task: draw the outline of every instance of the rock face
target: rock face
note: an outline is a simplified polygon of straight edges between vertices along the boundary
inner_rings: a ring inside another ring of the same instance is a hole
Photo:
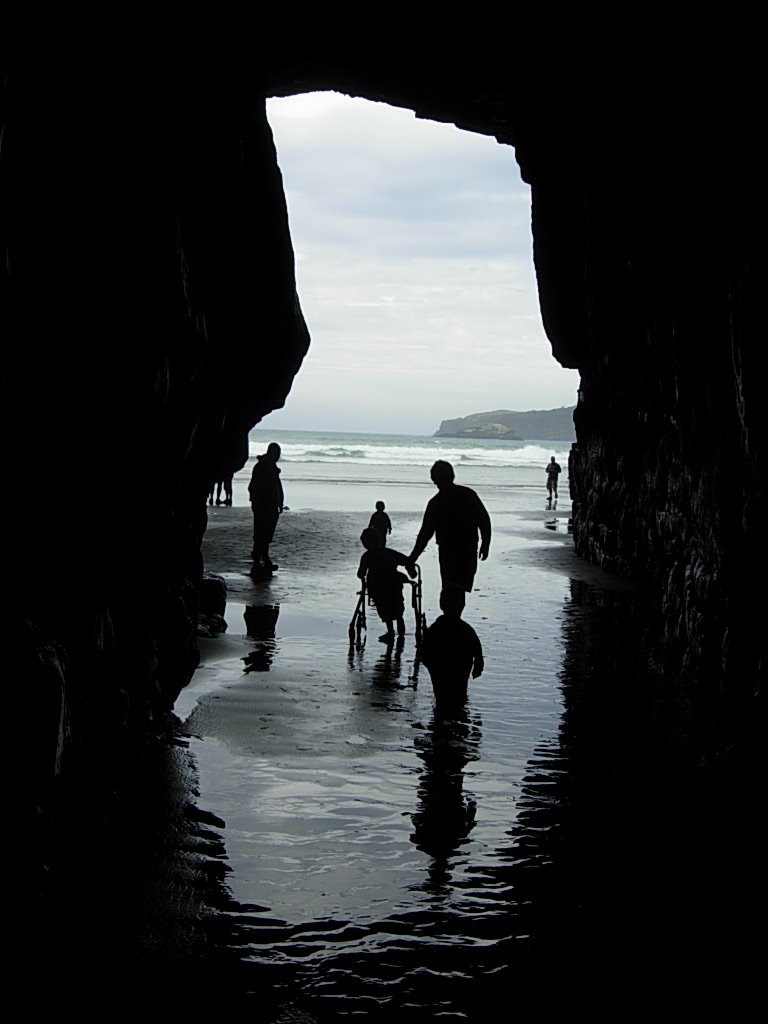
[[[472,437],[492,439],[521,440],[534,439],[542,440],[575,441],[575,434],[573,420],[573,408],[564,407],[559,409],[522,412],[503,410],[476,414],[456,419],[442,421],[438,430],[434,436],[443,437]]]
[[[106,735],[134,740],[158,729],[195,667],[202,538],[209,485],[245,463],[248,428],[283,403],[309,343],[296,293],[293,258],[281,181],[264,105],[265,96],[327,87],[405,107],[512,144],[531,191],[534,253],[544,324],[557,360],[582,372],[571,473],[576,550],[611,571],[647,576],[663,593],[668,631],[692,667],[708,667],[747,707],[760,696],[765,662],[757,628],[765,543],[750,546],[762,494],[766,445],[766,407],[760,393],[763,181],[758,182],[757,62],[710,60],[705,46],[676,45],[671,31],[611,54],[601,32],[568,23],[561,4],[543,22],[522,28],[516,53],[484,48],[481,60],[456,40],[460,61],[418,46],[385,58],[338,49],[307,61],[278,39],[255,49],[233,43],[224,73],[169,49],[160,62],[97,61],[90,52],[66,52],[66,61],[30,60],[4,67],[0,162],[2,264],[0,310],[4,348],[2,418],[7,486],[24,506],[5,501],[7,566],[14,581],[4,620],[18,624],[12,641],[16,690],[38,694],[51,739],[45,778]],[[727,17],[722,18],[715,52],[729,53]]]

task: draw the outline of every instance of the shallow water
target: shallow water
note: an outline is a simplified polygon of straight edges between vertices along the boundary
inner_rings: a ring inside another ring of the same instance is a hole
[[[272,1020],[325,1019],[487,1019],[480,1006],[527,978],[533,964],[562,973],[565,964],[665,944],[690,916],[692,826],[691,775],[700,754],[685,694],[650,656],[657,622],[646,595],[574,561],[563,522],[534,533],[514,515],[495,516],[493,567],[482,571],[465,613],[483,641],[487,669],[472,685],[466,713],[446,722],[435,719],[429,676],[417,662],[413,635],[391,650],[376,641],[380,626],[370,609],[365,645],[349,648],[345,632],[354,594],[342,584],[348,565],[327,576],[319,605],[308,606],[301,568],[257,585],[230,577],[229,627],[220,657],[211,641],[196,685],[178,706],[199,776],[200,804],[227,824],[220,830],[228,867],[225,896],[211,918],[218,941],[245,967]],[[425,595],[434,594],[434,566],[424,559]],[[671,891],[686,910],[678,913],[669,901]]]
[[[371,610],[364,648],[349,647],[347,628],[355,597],[355,554],[337,540],[356,528],[354,519],[307,520],[325,539],[305,558],[299,519],[281,525],[285,566],[267,581],[227,568],[229,630],[201,644],[204,662],[177,702],[180,742],[128,765],[128,783],[104,830],[88,817],[71,822],[71,849],[58,870],[58,897],[47,905],[37,931],[38,959],[67,965],[72,1004],[83,1019],[103,1019],[103,1004],[92,999],[93,1017],[84,1016],[83,997],[118,964],[109,989],[142,1008],[164,1002],[169,1012],[200,1020],[203,1006],[219,1020],[293,1024],[341,1020],[489,1020],[510,1005],[527,1020],[550,1019],[555,1008],[603,1009],[609,1018],[628,993],[666,998],[671,980],[690,999],[689,962],[709,986],[746,973],[764,895],[756,778],[746,763],[719,770],[711,707],[668,667],[653,604],[641,590],[575,561],[565,528],[531,527],[530,516],[497,516],[492,561],[482,567],[466,610],[485,647],[486,672],[471,685],[467,713],[442,723],[434,717],[428,676],[416,662],[411,620],[402,650],[377,643],[378,625]],[[247,510],[226,509],[209,541],[229,567],[248,534]],[[427,617],[434,616],[434,565],[423,559]],[[53,1002],[52,1019],[59,1019],[63,989],[48,986],[40,996]],[[324,558],[320,576],[309,562]]]

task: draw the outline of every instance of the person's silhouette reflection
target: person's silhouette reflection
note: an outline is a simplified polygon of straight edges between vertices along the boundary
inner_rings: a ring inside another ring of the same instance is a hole
[[[403,687],[400,681],[402,670],[402,654],[405,642],[404,637],[398,636],[394,645],[388,645],[379,658],[373,668],[372,675],[372,683],[377,686],[391,689]]]
[[[418,789],[419,806],[412,816],[414,830],[410,838],[416,847],[433,858],[429,873],[432,883],[441,883],[449,881],[449,860],[466,840],[475,823],[476,802],[465,795],[463,789],[465,764],[479,757],[480,728],[478,723],[471,720],[465,709],[449,720],[436,712],[426,732],[416,738],[417,754],[425,765]]]
[[[244,612],[244,617],[247,637],[258,642],[258,646],[242,659],[245,663],[245,672],[262,671],[269,671],[276,647],[275,640],[275,633],[280,605],[246,605]]]

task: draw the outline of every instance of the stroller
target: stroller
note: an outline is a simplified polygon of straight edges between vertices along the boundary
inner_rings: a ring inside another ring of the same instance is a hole
[[[358,595],[358,599],[348,630],[350,644],[360,649],[364,642],[363,631],[367,629],[366,606],[368,599],[366,580],[363,580]],[[415,638],[417,651],[420,647],[426,625],[426,619],[422,609],[422,583],[420,566],[416,565],[416,579],[404,579],[412,588],[411,604],[414,612],[415,622]]]

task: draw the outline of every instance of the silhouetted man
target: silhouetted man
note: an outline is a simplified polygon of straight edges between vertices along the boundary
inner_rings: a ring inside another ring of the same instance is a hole
[[[283,509],[284,495],[277,463],[281,454],[280,446],[274,442],[269,444],[266,453],[257,457],[248,489],[253,513],[253,547],[251,555],[254,561],[253,572],[272,572],[279,567],[269,559],[269,546],[273,538],[279,514]]]
[[[417,560],[434,534],[438,546],[442,588],[453,583],[471,592],[477,567],[478,551],[478,532],[480,539],[479,558],[484,561],[488,556],[491,537],[491,523],[487,510],[474,490],[454,483],[454,470],[451,464],[439,459],[432,467],[430,475],[439,492],[427,504],[422,523],[410,556],[411,561]]]
[[[558,478],[561,471],[561,467],[556,461],[554,454],[546,467],[547,481],[547,488],[549,499],[550,508],[553,500],[557,501],[558,495]]]

